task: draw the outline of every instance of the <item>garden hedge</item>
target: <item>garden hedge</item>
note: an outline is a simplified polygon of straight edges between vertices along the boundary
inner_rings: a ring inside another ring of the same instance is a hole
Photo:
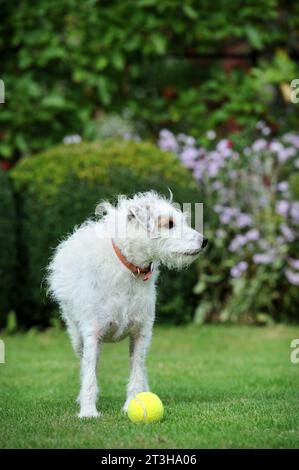
[[[13,305],[13,296],[15,292],[16,283],[15,276],[16,248],[16,227],[15,208],[11,182],[7,173],[0,169],[0,252],[0,327],[4,327],[6,315]]]
[[[191,175],[172,154],[162,151],[150,143],[146,143],[107,140],[100,142],[62,145],[30,158],[24,158],[11,170],[17,195],[20,223],[19,282],[18,303],[17,308],[19,324],[27,326],[39,324],[45,326],[49,324],[53,309],[46,298],[44,282],[45,268],[54,249],[60,240],[85,219],[93,216],[96,204],[103,198],[114,198],[119,194],[130,194],[152,188],[168,195],[168,186],[173,190],[175,202],[193,202],[198,200],[198,191]],[[162,320],[168,318],[178,322],[189,320],[193,313],[196,301],[192,292],[196,279],[195,267],[187,271],[174,276],[163,271],[160,289],[158,317]]]

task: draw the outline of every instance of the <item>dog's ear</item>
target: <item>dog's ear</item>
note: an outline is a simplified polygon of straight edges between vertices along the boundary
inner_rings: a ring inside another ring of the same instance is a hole
[[[103,201],[97,205],[95,209],[95,215],[99,216],[100,217],[104,216],[110,212],[114,209],[112,205],[107,201]]]
[[[137,204],[130,207],[129,206],[128,213],[128,220],[131,221],[135,221],[139,224],[141,225],[149,231],[153,230],[154,224],[154,220],[150,205],[144,204]]]

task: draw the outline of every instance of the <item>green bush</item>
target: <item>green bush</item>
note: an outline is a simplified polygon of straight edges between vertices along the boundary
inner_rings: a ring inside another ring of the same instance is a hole
[[[0,237],[0,327],[4,326],[6,315],[13,305],[13,295],[15,292],[15,287],[16,283],[15,276],[16,246],[16,227],[15,208],[11,182],[7,173],[0,169]]]
[[[12,171],[13,178],[19,201],[20,219],[20,237],[19,270],[20,280],[18,297],[19,301],[17,310],[19,323],[26,325],[39,324],[48,325],[53,307],[47,303],[45,291],[41,286],[47,264],[52,251],[61,239],[77,225],[93,215],[96,204],[103,198],[111,198],[121,194],[129,194],[150,189],[155,189],[167,195],[169,186],[173,191],[176,202],[194,202],[198,197],[196,186],[190,174],[172,154],[162,151],[150,143],[144,143],[106,140],[102,142],[63,145],[30,158],[23,158]],[[163,305],[158,315],[161,319],[172,316],[175,321],[185,321],[192,313],[190,307],[194,304],[192,290],[195,274],[192,270],[188,273],[176,274],[176,283],[164,272],[159,305]],[[186,282],[186,275],[192,278],[190,282]],[[184,292],[179,286],[184,286]]]
[[[193,0],[115,0],[110,2],[67,0],[40,0],[21,2],[2,2],[0,32],[1,78],[6,85],[6,102],[0,114],[1,131],[0,152],[7,158],[51,147],[61,141],[66,134],[80,133],[85,139],[94,134],[93,119],[104,111],[115,112],[127,109],[135,121],[145,123],[150,132],[155,132],[166,125],[179,132],[188,132],[199,137],[208,129],[221,128],[228,130],[240,127],[246,128],[255,123],[258,115],[278,125],[288,120],[296,124],[296,106],[285,99],[282,90],[287,88],[292,79],[298,77],[298,66],[294,58],[298,53],[299,3],[274,0],[255,1],[215,0],[212,9],[210,2]],[[229,56],[236,54],[242,57],[235,59]]]

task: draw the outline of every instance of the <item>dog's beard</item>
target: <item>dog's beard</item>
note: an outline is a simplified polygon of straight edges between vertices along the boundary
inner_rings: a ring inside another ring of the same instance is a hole
[[[164,257],[164,259],[160,259],[161,263],[169,269],[173,269],[180,270],[186,268],[198,257],[199,253],[198,253],[194,255],[187,255],[183,253],[176,252],[176,253]]]

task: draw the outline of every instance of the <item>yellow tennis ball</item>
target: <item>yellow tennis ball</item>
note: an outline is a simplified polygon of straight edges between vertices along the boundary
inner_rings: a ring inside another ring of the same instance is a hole
[[[136,395],[135,398],[130,401],[128,408],[128,416],[131,421],[135,423],[143,422],[144,423],[150,423],[158,421],[162,419],[164,410],[163,405],[160,399],[156,394],[149,392],[143,392]]]

